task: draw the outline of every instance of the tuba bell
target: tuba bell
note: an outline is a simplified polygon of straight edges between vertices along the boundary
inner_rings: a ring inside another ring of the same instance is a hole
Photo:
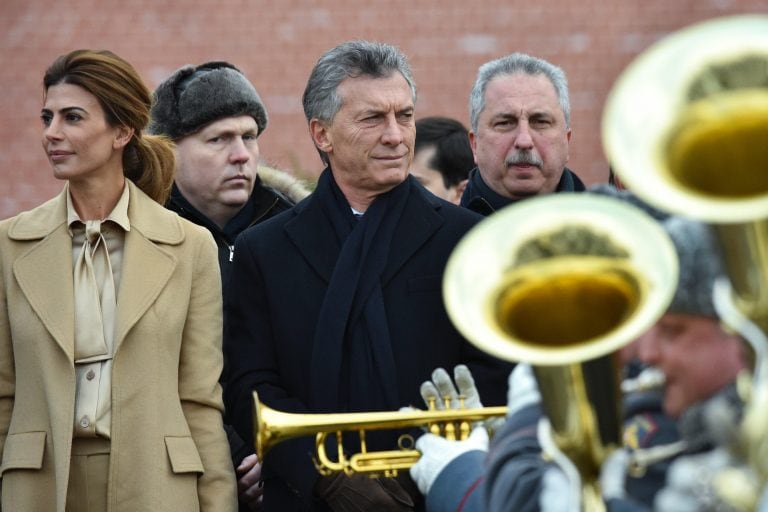
[[[768,143],[768,15],[744,15],[720,18],[690,26],[661,40],[638,57],[622,74],[608,97],[602,123],[604,150],[616,173],[630,189],[647,202],[662,209],[710,224],[721,250],[731,289],[724,292],[736,311],[764,333],[768,332]],[[723,322],[741,333],[753,350],[755,376],[745,395],[747,403],[741,438],[734,449],[754,471],[761,486],[768,484],[768,387],[765,337],[746,336],[737,325],[743,322],[719,311]],[[744,500],[743,496],[730,496],[731,504]],[[727,300],[716,296],[715,304]],[[754,499],[744,509],[754,508]]]
[[[631,190],[647,202],[663,210],[690,217],[712,225],[722,248],[724,260],[741,309],[765,330],[768,326],[768,226],[768,40],[768,15],[752,15],[722,18],[691,26],[662,40],[637,58],[618,79],[607,100],[603,120],[603,141],[606,154],[616,173]]]
[[[600,465],[614,447],[620,445],[621,431],[619,366],[615,352],[647,330],[666,310],[677,284],[677,255],[664,229],[647,214],[616,199],[590,194],[560,194],[535,198],[504,208],[481,222],[462,239],[448,261],[443,286],[447,312],[459,331],[480,349],[504,360],[532,363],[555,444],[575,465],[581,477],[581,510],[604,510],[598,483]]]

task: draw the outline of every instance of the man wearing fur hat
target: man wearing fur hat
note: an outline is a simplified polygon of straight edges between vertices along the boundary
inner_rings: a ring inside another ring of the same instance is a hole
[[[680,217],[669,217],[661,223],[672,240],[679,257],[679,279],[674,297],[663,316],[634,343],[635,353],[642,362],[660,369],[665,377],[662,405],[665,413],[676,420],[680,439],[675,445],[680,453],[667,469],[666,485],[656,493],[652,509],[659,512],[727,510],[711,486],[712,480],[721,468],[734,463],[726,453],[733,442],[744,407],[734,385],[739,374],[749,366],[743,340],[723,327],[714,306],[713,293],[716,280],[722,275],[721,261],[713,239],[706,225]],[[626,450],[617,450],[605,461],[601,474],[601,489],[609,512],[644,512],[651,509],[625,489],[629,455]],[[541,499],[541,509],[548,512],[563,511],[563,494],[567,491],[554,472],[545,477]],[[490,460],[490,501],[501,496],[499,484],[504,480],[493,477],[501,474],[506,463],[502,455]]]
[[[267,126],[267,112],[255,88],[237,68],[227,62],[209,62],[196,67],[183,66],[156,89],[149,132],[169,136],[176,144],[177,166],[175,180],[168,208],[211,231],[219,247],[223,283],[226,288],[229,277],[235,238],[246,228],[286,210],[308,195],[308,191],[296,180],[286,173],[258,164],[259,150],[257,139]]]
[[[655,509],[663,511],[705,509],[704,501],[716,502],[714,497],[700,495],[705,485],[703,476],[708,469],[713,477],[717,471],[716,464],[731,463],[712,451],[716,447],[729,448],[741,417],[743,405],[737,392],[735,382],[739,374],[748,368],[748,357],[743,339],[723,327],[713,304],[713,291],[715,280],[722,272],[714,244],[706,226],[674,216],[664,224],[677,249],[680,260],[680,276],[677,291],[667,312],[637,343],[638,356],[645,363],[658,367],[666,377],[663,406],[666,413],[678,420],[678,427],[687,453],[698,454],[679,458],[670,468],[667,487],[657,495]],[[697,476],[691,477],[695,467]]]
[[[235,239],[245,229],[288,209],[309,193],[295,179],[285,173],[258,164],[259,150],[257,139],[267,125],[267,113],[255,88],[237,68],[227,62],[209,62],[196,67],[184,65],[156,89],[149,132],[169,136],[176,144],[176,175],[168,207],[183,217],[208,229],[218,244],[223,288],[227,288],[230,278]],[[260,508],[262,491],[260,481],[261,469],[252,448],[247,446],[231,428],[227,428],[233,459],[237,471],[241,510]]]

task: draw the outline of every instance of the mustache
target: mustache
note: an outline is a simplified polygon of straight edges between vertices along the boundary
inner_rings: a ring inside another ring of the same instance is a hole
[[[517,165],[532,165],[541,168],[543,165],[543,161],[538,157],[529,151],[520,151],[516,153],[507,157],[504,163],[508,166]]]

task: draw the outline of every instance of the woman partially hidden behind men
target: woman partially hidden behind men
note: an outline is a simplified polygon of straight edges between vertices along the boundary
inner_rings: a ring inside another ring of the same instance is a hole
[[[149,118],[151,95],[132,66],[110,52],[78,50],[57,58],[45,74],[42,119],[42,144],[56,177],[66,183],[59,196],[32,210],[0,223],[0,488],[3,511],[37,512],[230,511],[236,510],[236,488],[221,418],[221,391],[217,382],[221,369],[221,299],[216,246],[207,232],[162,208],[173,181],[173,148],[167,140],[142,134]]]

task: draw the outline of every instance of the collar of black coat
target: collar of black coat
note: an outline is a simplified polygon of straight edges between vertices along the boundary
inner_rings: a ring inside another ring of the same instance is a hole
[[[227,223],[222,229],[204,214],[194,207],[180,191],[174,182],[170,197],[166,206],[184,218],[204,227],[213,233],[222,237],[231,245],[240,233],[263,218],[279,203],[286,209],[293,205],[288,199],[262,184],[261,178],[257,176],[255,185],[247,203]]]
[[[439,212],[445,207],[456,207],[426,191],[410,174],[407,178],[410,182],[410,192],[403,216],[409,222],[401,221],[389,252],[390,259],[382,278],[382,286],[394,276],[397,271],[444,223],[445,219]],[[291,218],[285,222],[284,230],[288,237],[324,281],[329,282],[338,254],[339,246],[333,243],[336,236],[324,212],[316,189],[308,198],[298,203],[291,211]],[[328,168],[322,172],[331,172]],[[348,213],[352,218],[351,208]]]
[[[477,167],[470,172],[468,183],[461,200],[461,205],[485,216],[489,215],[497,210],[517,201],[501,195],[492,190],[483,180]],[[556,188],[554,193],[565,192],[580,192],[585,190],[585,185],[575,173],[566,167]]]

